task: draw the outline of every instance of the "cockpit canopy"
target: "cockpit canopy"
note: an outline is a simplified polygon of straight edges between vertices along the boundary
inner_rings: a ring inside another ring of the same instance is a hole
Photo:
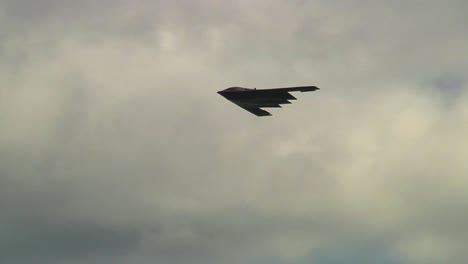
[[[225,91],[245,91],[250,90],[252,89],[240,87],[230,87],[224,90]]]

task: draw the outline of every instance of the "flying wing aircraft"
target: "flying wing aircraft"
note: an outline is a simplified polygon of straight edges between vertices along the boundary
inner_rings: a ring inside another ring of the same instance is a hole
[[[221,95],[233,103],[255,115],[260,116],[271,116],[271,114],[260,108],[266,108],[271,107],[276,108],[280,108],[282,104],[291,104],[290,100],[296,100],[296,98],[289,93],[297,91],[304,92],[315,91],[320,89],[315,86],[299,86],[297,87],[289,87],[265,89],[254,89],[239,87],[231,87],[218,92]]]

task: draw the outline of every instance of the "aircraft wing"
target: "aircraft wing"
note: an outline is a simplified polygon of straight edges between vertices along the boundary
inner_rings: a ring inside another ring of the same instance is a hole
[[[306,92],[319,90],[321,89],[315,86],[297,86],[295,87],[288,87],[276,88],[256,90],[256,91],[265,92],[293,92],[295,91]]]
[[[285,87],[281,88],[263,89],[259,89],[250,91],[253,97],[259,98],[259,101],[264,101],[263,103],[269,104],[270,103],[287,104],[291,103],[287,100],[296,100],[296,97],[295,97],[289,93],[298,91],[302,92],[306,92],[319,90],[319,88],[315,86],[299,86],[297,87]],[[267,105],[263,105],[259,107],[268,107]]]
[[[236,105],[237,105],[242,108],[253,114],[257,116],[271,116],[271,113],[268,112],[262,109],[261,109],[257,106],[253,106],[236,103]]]

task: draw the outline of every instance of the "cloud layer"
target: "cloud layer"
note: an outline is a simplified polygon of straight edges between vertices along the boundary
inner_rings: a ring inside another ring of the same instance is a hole
[[[466,209],[468,198],[468,129],[467,56],[467,5],[465,1],[358,1],[236,1],[228,4],[221,1],[99,1],[16,1],[3,0],[0,4],[0,108],[0,261],[11,263],[311,263],[462,263],[468,256],[464,249],[468,242]],[[274,117],[257,119],[218,96],[215,92],[229,86],[262,87],[314,84],[323,90],[299,95],[300,101],[273,113]]]

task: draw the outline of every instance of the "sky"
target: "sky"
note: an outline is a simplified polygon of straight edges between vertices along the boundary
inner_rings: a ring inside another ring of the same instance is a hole
[[[372,0],[293,0],[175,1],[123,0],[0,0],[0,263],[103,264],[111,263],[162,264],[321,264],[370,263],[399,264],[464,263],[468,256],[468,74],[468,2],[464,0]],[[300,99],[282,109],[272,109],[272,117],[258,118],[222,98],[216,92],[231,86],[264,88],[315,84],[321,91],[295,94]]]

